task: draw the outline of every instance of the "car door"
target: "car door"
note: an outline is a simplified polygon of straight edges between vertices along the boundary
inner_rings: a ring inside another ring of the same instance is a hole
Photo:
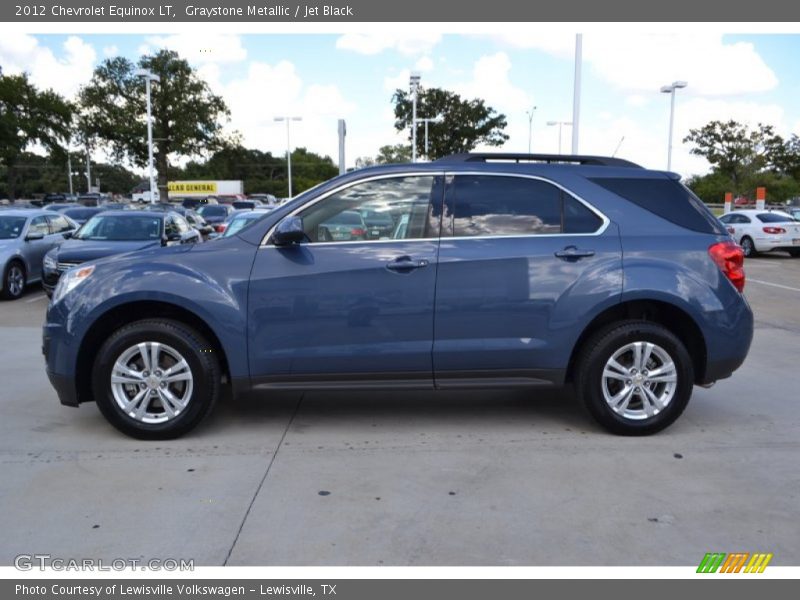
[[[40,280],[42,273],[44,255],[54,246],[53,236],[50,231],[48,221],[46,215],[39,215],[31,219],[25,237],[25,242],[23,253],[26,263],[27,277],[28,282]],[[29,239],[30,235],[40,233],[44,236],[40,239]]]
[[[432,386],[433,314],[439,228],[443,185],[441,175],[427,173],[372,178],[355,182],[311,200],[293,213],[302,218],[308,242],[280,248],[266,241],[256,254],[249,287],[248,336],[251,375],[257,385],[286,385],[295,382],[306,387],[316,381],[321,385],[354,385],[366,379],[393,381],[393,385]],[[333,239],[325,225],[345,211],[377,210],[390,214],[395,223],[407,218],[410,223],[403,236],[368,240],[355,226],[347,238]]]
[[[504,385],[559,381],[588,308],[619,296],[621,292],[621,247],[617,229],[602,214],[556,185],[541,178],[492,174],[448,174],[437,277],[433,362],[437,387],[485,384],[488,379],[502,379]]]

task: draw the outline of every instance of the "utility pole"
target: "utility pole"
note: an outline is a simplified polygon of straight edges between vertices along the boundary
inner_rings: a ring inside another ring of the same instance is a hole
[[[577,156],[579,144],[579,129],[580,107],[581,85],[582,55],[582,34],[576,34],[575,57],[574,85],[573,106],[572,131],[572,154]]]
[[[339,151],[339,175],[344,174],[346,170],[345,161],[345,146],[346,128],[346,124],[344,119],[339,119],[338,122]]]
[[[419,84],[421,78],[420,74],[416,72],[412,72],[410,75],[410,85],[412,96],[412,162],[417,162],[417,104]]]
[[[72,169],[71,162],[71,154],[68,149],[67,155],[68,161],[68,175],[69,193],[71,197],[74,193],[73,188]]]

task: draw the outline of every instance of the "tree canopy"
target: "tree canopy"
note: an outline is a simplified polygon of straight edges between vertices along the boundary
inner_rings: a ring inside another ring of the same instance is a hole
[[[439,118],[439,122],[432,122],[428,124],[429,149],[426,158],[433,160],[450,154],[468,152],[481,144],[492,146],[500,146],[510,137],[504,133],[507,122],[506,116],[499,113],[480,99],[464,99],[457,93],[437,88],[419,88],[417,104],[417,118]],[[412,97],[410,92],[397,89],[393,96],[395,120],[395,128],[399,131],[409,130],[409,140],[413,139],[410,130],[412,118]],[[424,124],[418,122],[417,141],[417,154],[425,157]]]

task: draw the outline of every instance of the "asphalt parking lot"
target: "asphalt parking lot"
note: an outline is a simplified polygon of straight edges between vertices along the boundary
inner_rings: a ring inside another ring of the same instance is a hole
[[[800,565],[800,479],[798,465],[800,454],[800,260],[777,255],[747,260],[747,294],[756,314],[756,334],[748,361],[734,377],[706,390],[698,388],[685,414],[670,429],[650,438],[618,438],[605,433],[586,418],[568,393],[515,392],[401,393],[291,393],[226,402],[194,433],[178,441],[147,443],[126,438],[109,426],[92,404],[77,409],[60,406],[44,374],[40,332],[47,300],[37,287],[20,300],[0,305],[0,565],[10,565],[18,554],[45,553],[64,558],[189,558],[202,565],[696,565],[706,552],[773,552],[773,565]]]

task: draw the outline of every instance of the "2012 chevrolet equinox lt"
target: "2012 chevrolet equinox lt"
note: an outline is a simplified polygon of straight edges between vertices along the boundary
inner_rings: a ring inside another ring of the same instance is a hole
[[[743,294],[743,253],[708,209],[673,174],[648,170],[619,159],[578,156],[468,154],[425,164],[381,166],[345,174],[301,195],[235,234],[210,244],[157,248],[78,265],[62,276],[48,310],[43,343],[48,375],[63,404],[71,406],[94,400],[109,422],[128,435],[148,439],[176,437],[192,429],[211,411],[225,384],[237,393],[248,389],[311,389],[431,389],[560,386],[570,382],[592,417],[613,433],[638,435],[656,432],[671,424],[685,409],[695,384],[705,385],[729,376],[742,364],[751,343],[754,319]],[[370,226],[376,213],[390,217],[392,227]]]

